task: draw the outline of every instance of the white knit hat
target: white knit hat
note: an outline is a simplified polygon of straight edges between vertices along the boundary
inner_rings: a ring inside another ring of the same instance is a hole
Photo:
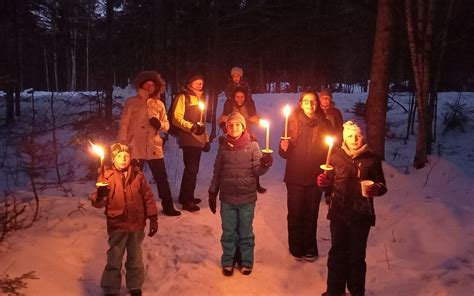
[[[237,67],[233,67],[231,70],[231,75],[235,73],[239,74],[241,77],[243,74],[243,69],[239,67],[235,66]]]

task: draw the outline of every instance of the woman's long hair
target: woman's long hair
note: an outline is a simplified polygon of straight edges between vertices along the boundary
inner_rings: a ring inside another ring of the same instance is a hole
[[[303,99],[306,95],[310,94],[314,96],[316,101],[316,108],[313,119],[307,119],[312,122],[316,125],[321,124],[325,117],[324,111],[322,109],[320,105],[319,97],[315,91],[305,91],[300,97],[298,101],[298,108],[295,108],[289,118],[288,127],[291,132],[291,140],[296,142],[298,139],[300,131],[300,122],[299,118],[303,118],[300,116],[306,116],[303,111],[301,107],[301,103]]]

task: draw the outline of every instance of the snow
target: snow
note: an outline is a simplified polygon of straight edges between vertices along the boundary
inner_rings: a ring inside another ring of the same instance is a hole
[[[391,108],[388,114],[391,138],[386,141],[386,161],[383,165],[389,191],[385,196],[376,199],[377,225],[371,229],[367,250],[367,295],[474,295],[474,201],[474,133],[471,126],[465,133],[453,132],[442,134],[442,116],[438,116],[438,138],[433,155],[425,168],[416,171],[412,166],[416,137],[412,135],[406,144],[404,140],[407,116],[397,104],[390,103]],[[283,180],[285,161],[274,152],[274,165],[261,180],[262,186],[269,188],[266,194],[259,194],[254,223],[256,242],[254,272],[248,277],[237,272],[227,279],[221,274],[220,217],[211,213],[207,205],[207,193],[217,146],[214,141],[211,151],[203,154],[195,196],[202,198],[201,211],[194,213],[184,212],[178,217],[166,217],[160,213],[158,234],[152,238],[147,237],[143,244],[146,279],[143,289],[145,295],[318,295],[325,291],[327,253],[330,247],[329,223],[326,218],[327,206],[321,202],[318,224],[318,243],[321,258],[312,263],[295,261],[287,250],[286,189]],[[27,295],[101,295],[100,278],[106,259],[107,239],[104,212],[90,206],[86,196],[94,189],[94,181],[69,183],[69,192],[54,187],[40,193],[40,219],[27,229],[9,233],[4,241],[0,243],[0,278],[6,274],[12,278],[33,270],[39,278],[27,280],[28,286],[19,291]],[[288,103],[294,107],[300,94],[254,94],[258,112],[270,121],[271,148],[276,152],[283,127],[282,107]],[[183,166],[181,153],[173,137],[167,144],[165,157],[171,187],[176,206]],[[367,93],[335,93],[334,98],[346,121],[355,117],[349,112],[357,101],[365,102]],[[441,93],[439,106],[456,99],[459,93]],[[474,93],[462,93],[472,115]],[[130,89],[116,90],[120,102],[130,93]],[[408,94],[397,94],[395,99],[408,106]],[[263,128],[257,128],[261,146],[265,145]],[[51,93],[35,92],[35,96],[49,98]],[[67,100],[74,100],[74,94],[62,93]],[[22,189],[24,195],[31,194],[26,184]],[[218,110],[222,109],[224,97],[221,96]],[[68,133],[62,133],[63,140],[67,141]],[[90,154],[83,159],[93,159]],[[85,164],[76,170],[84,170]],[[127,293],[124,285],[121,293]]]

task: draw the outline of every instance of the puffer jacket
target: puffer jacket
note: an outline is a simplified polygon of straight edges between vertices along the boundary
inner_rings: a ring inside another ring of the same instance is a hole
[[[179,128],[178,133],[178,145],[181,147],[197,147],[204,148],[205,143],[209,141],[207,131],[201,135],[192,134],[191,130],[192,126],[200,121],[201,110],[197,107],[200,101],[204,102],[204,98],[198,98],[196,94],[190,90],[186,90],[187,94],[189,97],[189,104],[186,103],[186,95],[183,93],[177,96],[174,103],[175,104],[173,116],[172,120],[172,124]],[[205,119],[205,115],[204,113],[203,119]]]
[[[349,224],[354,218],[367,220],[374,227],[376,218],[373,197],[363,197],[361,191],[360,180],[370,180],[383,185],[382,193],[386,193],[386,185],[381,163],[380,158],[367,149],[355,158],[350,157],[343,149],[335,149],[331,157],[331,163],[335,168],[330,174],[333,179],[332,194],[329,206],[328,217],[329,220],[335,220]]]
[[[333,130],[329,121],[325,119],[322,113],[317,114],[314,118],[309,119],[299,107],[293,112],[289,118],[288,131],[288,136],[291,137],[288,150],[284,152],[280,147],[279,152],[281,157],[287,160],[285,170],[284,183],[306,186],[315,184],[316,178],[322,171],[319,166],[325,163],[328,147],[324,142],[325,136],[332,135]]]
[[[257,187],[257,176],[261,176],[267,172],[269,168],[260,166],[260,160],[262,156],[258,143],[254,141],[251,141],[241,149],[237,150],[232,150],[226,145],[225,137],[219,138],[219,147],[214,165],[214,171],[210,187],[208,192],[219,192],[219,197],[222,202],[233,204],[245,204],[255,202],[257,199],[256,185]]]
[[[163,148],[163,140],[160,136],[159,131],[166,132],[169,128],[169,122],[166,113],[165,105],[157,98],[154,102],[155,112],[159,112],[161,125],[160,130],[158,131],[151,125],[150,126],[147,106],[148,94],[144,89],[138,89],[137,95],[129,98],[125,101],[124,108],[121,117],[118,135],[118,140],[128,142],[132,148],[132,153],[131,157],[134,159],[160,159],[164,157]]]
[[[107,218],[107,227],[108,233],[115,232],[133,232],[140,231],[144,229],[147,218],[157,215],[158,213],[153,193],[143,173],[137,167],[129,166],[126,178],[123,172],[115,169],[107,170],[105,172],[105,182],[109,183],[108,187],[109,191],[107,197],[101,201],[97,201],[97,192],[92,193],[90,197],[92,206],[99,208],[105,207],[105,214]],[[103,179],[99,178],[98,182],[104,181]]]

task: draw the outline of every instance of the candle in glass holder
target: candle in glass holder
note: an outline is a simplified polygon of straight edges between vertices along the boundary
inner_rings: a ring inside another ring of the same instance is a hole
[[[201,110],[200,115],[200,122],[203,123],[204,123],[203,120],[203,114],[205,107],[204,103],[200,101],[198,105],[199,105],[199,109]]]
[[[260,125],[266,128],[266,141],[265,150],[264,148],[263,152],[271,153],[272,151],[269,146],[269,142],[270,136],[269,138],[270,133],[269,128],[270,130],[270,125],[269,121],[262,119],[259,120]]]
[[[283,108],[283,112],[285,116],[284,136],[284,139],[288,139],[288,118],[291,112],[291,109],[289,105],[288,104]]]
[[[322,169],[326,171],[334,169],[332,168],[334,167],[330,165],[330,159],[331,153],[333,146],[334,142],[334,138],[330,136],[326,136],[325,141],[327,145],[328,143],[329,148],[328,149],[328,155],[327,153],[326,163],[320,166]]]

